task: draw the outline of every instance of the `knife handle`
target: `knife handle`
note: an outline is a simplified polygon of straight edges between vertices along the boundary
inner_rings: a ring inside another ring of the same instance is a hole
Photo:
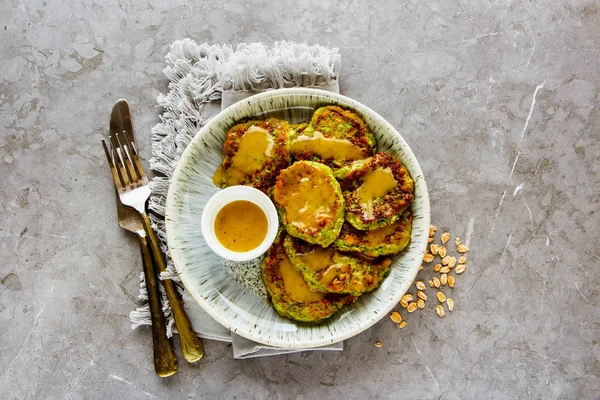
[[[204,353],[202,343],[193,330],[172,281],[168,279],[162,281],[175,321],[182,349],[182,355],[189,363],[197,362],[203,357]],[[160,272],[166,271],[166,264],[161,251],[158,239],[152,228],[149,218],[146,212],[141,213],[142,220],[150,245],[155,262]]]
[[[167,377],[176,373],[178,368],[176,357],[173,349],[172,344],[166,335],[166,326],[160,300],[160,294],[151,256],[146,237],[138,236],[139,240],[143,263],[143,267],[151,314],[155,373],[160,377]]]

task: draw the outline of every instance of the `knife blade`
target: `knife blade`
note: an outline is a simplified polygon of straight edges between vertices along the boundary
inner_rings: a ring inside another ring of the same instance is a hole
[[[176,358],[171,341],[166,337],[166,326],[162,310],[156,274],[153,263],[150,249],[139,213],[132,208],[122,204],[118,195],[115,190],[119,226],[124,229],[137,235],[140,246],[151,313],[155,373],[161,377],[167,377],[176,373],[178,368]],[[113,107],[109,127],[111,135],[125,131],[133,141],[135,141],[129,106],[126,100],[119,100]]]

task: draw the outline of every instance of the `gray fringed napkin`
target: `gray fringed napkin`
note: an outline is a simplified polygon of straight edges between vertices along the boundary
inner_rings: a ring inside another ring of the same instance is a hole
[[[163,70],[169,81],[169,93],[158,96],[158,104],[162,107],[161,122],[152,129],[152,149],[151,168],[160,175],[151,181],[152,194],[148,206],[158,217],[151,215],[153,226],[162,243],[162,247],[167,259],[168,269],[160,278],[178,281],[178,277],[168,253],[164,220],[165,205],[170,179],[177,163],[187,145],[199,130],[213,116],[230,105],[251,95],[267,90],[294,87],[314,87],[339,93],[338,79],[340,59],[337,49],[328,49],[321,46],[281,42],[277,42],[270,48],[260,43],[241,44],[235,49],[227,45],[198,44],[192,40],[186,39],[172,44],[166,57],[167,67]],[[286,349],[259,344],[232,333],[214,320],[200,308],[186,291],[181,288],[185,309],[196,332],[201,338],[231,342],[235,358],[247,358],[289,353],[307,350],[343,350],[343,342],[313,349]],[[145,284],[142,273],[139,298],[146,303],[130,314],[133,329],[143,325],[150,325],[150,316]],[[175,324],[163,292],[163,309],[167,322],[167,336],[172,336]]]

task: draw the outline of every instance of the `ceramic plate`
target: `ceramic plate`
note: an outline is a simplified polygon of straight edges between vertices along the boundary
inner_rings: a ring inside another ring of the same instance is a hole
[[[390,312],[413,282],[426,249],[430,222],[430,210],[428,192],[422,171],[413,153],[401,135],[379,115],[367,107],[345,96],[314,89],[284,89],[259,94],[236,103],[219,114],[200,130],[185,150],[172,178],[166,206],[166,231],[170,253],[182,282],[191,295],[206,312],[221,324],[237,334],[260,343],[282,347],[306,348],[331,344],[353,336],[368,328]],[[408,169],[415,182],[415,199],[412,204],[413,224],[411,243],[403,253],[394,257],[390,274],[378,289],[360,297],[357,303],[346,307],[325,322],[318,325],[296,323],[278,315],[266,300],[264,286],[260,278],[260,261],[237,264],[222,259],[210,250],[203,238],[200,224],[203,208],[212,195],[219,190],[212,183],[212,176],[221,161],[221,153],[226,131],[243,119],[277,117],[294,123],[309,119],[316,108],[333,103],[352,110],[362,117],[376,137],[379,151],[386,151],[398,158]]]

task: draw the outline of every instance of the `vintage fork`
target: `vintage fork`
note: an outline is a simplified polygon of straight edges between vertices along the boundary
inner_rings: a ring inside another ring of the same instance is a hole
[[[152,228],[145,206],[150,193],[149,181],[140,162],[136,147],[125,131],[122,136],[116,133],[110,137],[110,151],[104,139],[102,142],[117,191],[122,203],[133,208],[140,214],[144,228],[149,240],[155,262],[161,272],[166,271],[166,264],[161,252],[158,239]],[[193,331],[191,325],[171,280],[167,279],[162,282],[165,289],[179,335],[183,355],[187,362],[195,362],[201,359],[204,353],[202,343]]]

